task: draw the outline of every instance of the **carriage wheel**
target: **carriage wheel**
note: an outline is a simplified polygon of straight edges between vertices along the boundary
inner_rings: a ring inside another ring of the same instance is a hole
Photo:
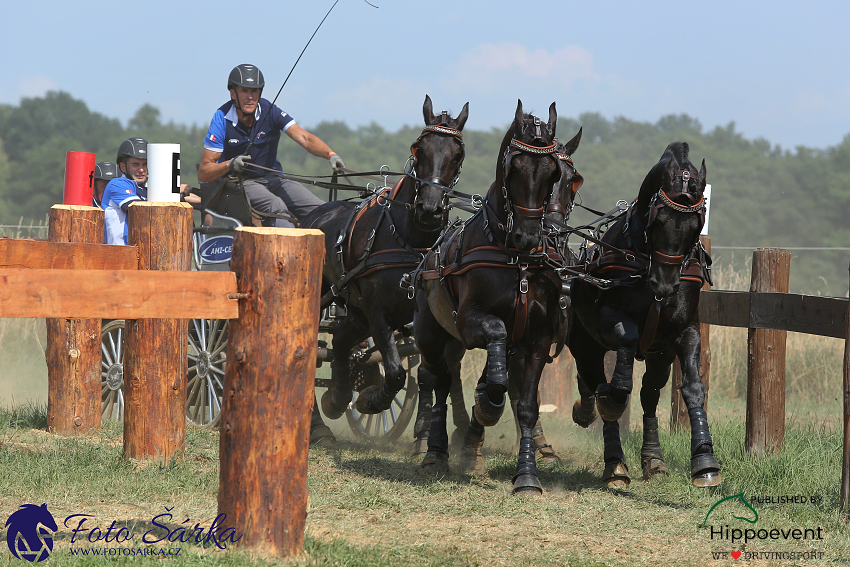
[[[113,320],[103,325],[101,335],[102,358],[101,403],[102,421],[116,421],[123,422],[124,414],[124,386],[123,373],[124,351],[124,334],[125,324],[124,320]]]
[[[190,422],[207,427],[214,427],[218,425],[220,418],[229,323],[227,319],[194,319],[190,321],[189,334],[188,357],[189,361],[188,374],[186,416]]]
[[[419,362],[419,355],[411,355],[402,360],[407,376],[405,385],[397,394],[390,408],[378,414],[362,414],[353,408],[346,409],[346,418],[351,429],[358,437],[366,439],[383,439],[389,441],[397,440],[404,432],[409,424],[417,406],[418,388],[414,372]],[[352,363],[351,370],[354,386],[353,400],[364,387],[383,384],[383,363],[367,364]],[[397,335],[396,342],[397,346],[412,344],[414,339],[401,335]]]

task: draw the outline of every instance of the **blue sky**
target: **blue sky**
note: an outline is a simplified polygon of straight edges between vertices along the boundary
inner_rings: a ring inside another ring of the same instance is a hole
[[[436,108],[458,111],[467,100],[470,104],[469,129],[501,128],[508,124],[519,97],[527,108],[543,114],[554,100],[561,116],[576,117],[585,111],[655,123],[663,115],[685,113],[701,121],[705,131],[732,122],[748,139],[764,138],[789,150],[799,145],[822,148],[838,144],[850,131],[850,34],[846,33],[850,4],[834,1],[800,3],[752,1],[672,2],[657,0],[630,3],[602,1],[563,2],[487,0],[370,0],[377,9],[360,0],[340,0],[308,49],[277,102],[307,128],[323,120],[342,120],[354,127],[375,121],[390,130],[421,123],[421,104],[427,92]],[[145,102],[158,107],[166,121],[207,126],[215,109],[227,100],[226,76],[238,63],[258,64],[267,79],[266,98],[273,98],[301,50],[333,1],[258,0],[243,4],[216,1],[78,2],[72,5],[36,0],[4,6],[5,29],[0,37],[0,102],[14,104],[52,89],[66,91],[100,113],[126,122]]]

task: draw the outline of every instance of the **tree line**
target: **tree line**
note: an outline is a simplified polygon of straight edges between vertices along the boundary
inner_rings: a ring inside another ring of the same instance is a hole
[[[560,116],[556,133],[565,141],[583,128],[582,142],[573,159],[585,182],[580,192],[580,202],[593,209],[608,210],[619,200],[633,200],[644,177],[671,141],[688,141],[691,159],[697,166],[704,157],[712,190],[709,228],[713,246],[838,247],[850,246],[850,225],[844,219],[850,204],[850,134],[838,145],[819,150],[800,146],[787,150],[764,139],[747,140],[732,123],[705,131],[699,121],[685,114],[664,116],[655,123],[637,122],[620,116],[610,120],[597,113],[587,113],[574,117]],[[23,99],[18,106],[0,104],[0,225],[44,220],[51,206],[62,201],[66,151],[95,152],[97,161],[115,161],[118,144],[129,136],[141,136],[154,143],[180,143],[183,181],[197,186],[195,165],[200,159],[207,126],[163,123],[158,108],[145,104],[126,124],[89,109],[85,103],[63,92],[50,92],[43,97]],[[386,164],[392,171],[401,171],[410,155],[410,147],[421,131],[421,109],[411,108],[411,125],[390,133],[376,123],[352,128],[341,122],[323,122],[309,128],[341,155],[350,169],[371,172]],[[792,251],[792,291],[844,296],[847,292],[847,251],[809,253]],[[464,131],[466,155],[457,190],[469,193],[485,193],[494,177],[503,128],[486,131]],[[284,171],[299,175],[329,175],[328,162],[309,155],[284,135],[278,152]],[[752,256],[749,251],[716,250],[713,257],[740,262]],[[592,214],[577,208],[571,219],[575,223],[592,220]],[[505,109],[505,129],[513,118],[513,109]],[[327,191],[317,190],[318,195],[327,199]]]

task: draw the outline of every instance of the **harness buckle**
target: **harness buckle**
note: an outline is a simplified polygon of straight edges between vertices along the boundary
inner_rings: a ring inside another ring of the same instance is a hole
[[[519,285],[519,290],[521,294],[526,294],[528,291],[528,280],[526,279],[521,279]]]
[[[471,203],[473,207],[477,210],[481,208],[483,206],[484,200],[483,202],[483,197],[479,194],[473,194],[471,197]]]

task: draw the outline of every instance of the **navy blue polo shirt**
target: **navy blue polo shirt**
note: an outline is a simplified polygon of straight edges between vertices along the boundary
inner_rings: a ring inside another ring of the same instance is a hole
[[[239,122],[234,101],[229,101],[220,107],[213,116],[204,144],[205,149],[222,154],[218,161],[220,163],[245,153],[251,140],[254,139],[250,151],[251,163],[280,171],[282,167],[277,159],[277,152],[281,132],[284,132],[296,122],[292,117],[262,97],[256,110],[254,123],[248,132]],[[264,173],[247,167],[245,173],[247,177],[262,177]]]

